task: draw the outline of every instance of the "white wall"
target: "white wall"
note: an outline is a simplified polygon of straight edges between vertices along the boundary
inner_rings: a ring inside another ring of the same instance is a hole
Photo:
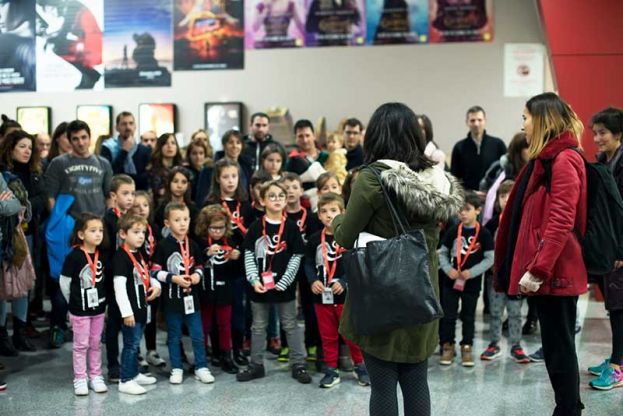
[[[488,117],[488,132],[508,141],[519,128],[524,98],[504,98],[503,93],[503,44],[510,42],[544,42],[533,0],[496,0],[494,6],[494,41],[490,43],[467,43],[337,48],[320,48],[247,51],[244,71],[212,71],[174,72],[172,88],[112,89],[98,92],[80,91],[68,93],[20,93],[0,94],[0,112],[15,116],[16,106],[43,105],[52,107],[53,125],[74,118],[76,104],[111,104],[115,113],[124,110],[137,112],[139,102],[172,102],[178,105],[179,130],[186,135],[203,126],[203,103],[207,101],[243,101],[249,113],[278,105],[289,107],[293,118],[308,118],[313,121],[325,115],[331,130],[343,116],[356,116],[366,123],[376,106],[388,101],[401,101],[411,106],[415,112],[428,114],[433,123],[436,140],[445,151],[450,151],[454,142],[465,135],[464,114],[469,106],[476,104],[485,107]]]

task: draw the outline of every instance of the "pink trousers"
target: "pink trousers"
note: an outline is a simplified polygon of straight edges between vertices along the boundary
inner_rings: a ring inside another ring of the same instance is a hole
[[[75,379],[87,379],[87,358],[88,360],[88,377],[92,379],[97,376],[101,375],[102,354],[101,349],[101,338],[104,326],[105,314],[101,314],[93,316],[77,316],[70,314],[70,318],[73,329],[73,366]]]

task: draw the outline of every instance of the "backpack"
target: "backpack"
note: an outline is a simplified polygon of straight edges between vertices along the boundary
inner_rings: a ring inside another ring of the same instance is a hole
[[[585,165],[587,181],[587,220],[586,231],[583,236],[576,228],[574,231],[581,245],[584,261],[588,274],[598,276],[610,273],[614,268],[615,261],[623,258],[623,201],[611,171],[606,165],[599,163],[590,163],[579,149],[572,147],[574,151],[581,155]],[[551,191],[552,160],[541,160],[545,171],[545,184],[547,194]]]

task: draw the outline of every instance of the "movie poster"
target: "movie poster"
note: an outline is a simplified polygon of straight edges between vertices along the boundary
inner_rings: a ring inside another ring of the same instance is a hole
[[[365,44],[366,34],[366,23],[365,0],[306,0],[306,20],[305,24],[306,34],[305,46],[353,46]]]
[[[247,49],[282,48],[302,47],[305,43],[305,0],[246,0],[246,26],[245,45]]]
[[[138,119],[139,123],[139,136],[148,131],[153,131],[159,136],[166,133],[175,133],[176,129],[176,108],[174,104],[166,103],[153,104],[145,103],[139,105],[139,115]]]
[[[172,0],[106,0],[104,4],[105,27],[104,42],[105,88],[125,87],[146,87],[171,86],[171,76],[173,56],[172,19]]]
[[[0,5],[0,92],[19,91],[34,91],[36,87],[35,37],[35,0],[1,0]]]
[[[450,42],[483,41],[491,41],[493,37],[493,0],[430,0],[429,7],[429,22],[430,20],[429,32],[430,42]]]
[[[104,86],[102,56],[103,34],[103,0],[36,0],[36,27],[37,91],[48,92],[78,90],[76,89],[101,90]]]
[[[174,5],[174,70],[203,70],[226,69],[242,69],[244,65],[244,7],[243,0],[187,0],[183,1],[175,0]]]
[[[428,0],[367,0],[366,5],[367,27],[367,43],[372,45],[418,43],[426,43],[428,39]]]

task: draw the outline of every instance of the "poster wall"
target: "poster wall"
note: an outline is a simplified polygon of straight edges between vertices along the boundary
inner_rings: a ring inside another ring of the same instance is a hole
[[[246,0],[245,45],[247,49],[282,48],[302,47],[305,43],[305,18],[306,12],[304,0]]]
[[[172,10],[172,0],[106,0],[104,4],[105,27],[104,42],[105,88],[123,87],[147,87],[170,86],[173,57]]]
[[[306,35],[305,46],[355,46],[365,44],[366,35],[365,0],[306,0],[306,19],[305,23]]]
[[[146,103],[139,105],[139,136],[148,131],[154,131],[158,137],[159,136],[165,133],[174,133],[176,130],[176,109],[175,104],[166,103],[150,104]]]
[[[173,14],[174,40],[174,70],[242,69],[244,65],[244,9],[243,0],[188,0],[184,1],[175,1]]]
[[[103,34],[103,0],[36,0],[36,28],[37,90],[45,92],[66,91],[81,89],[101,90],[104,86],[102,58]]]
[[[545,46],[537,43],[504,44],[504,97],[530,97],[544,92],[544,84]]]
[[[51,121],[51,107],[40,106],[40,107],[17,107],[16,121],[21,125],[23,130],[33,135],[41,133],[50,133]]]
[[[372,45],[418,43],[426,43],[428,39],[428,0],[367,0],[366,4],[367,38],[367,43]]]
[[[430,36],[430,42],[451,42],[474,41],[491,41],[493,37],[493,0],[430,0],[429,4]]]
[[[35,0],[2,0],[0,4],[0,92],[21,91],[34,91],[36,87],[35,35]]]
[[[85,121],[89,126],[91,130],[91,137],[96,138],[101,136],[112,137],[112,106],[106,105],[78,105],[76,108],[76,118]]]

